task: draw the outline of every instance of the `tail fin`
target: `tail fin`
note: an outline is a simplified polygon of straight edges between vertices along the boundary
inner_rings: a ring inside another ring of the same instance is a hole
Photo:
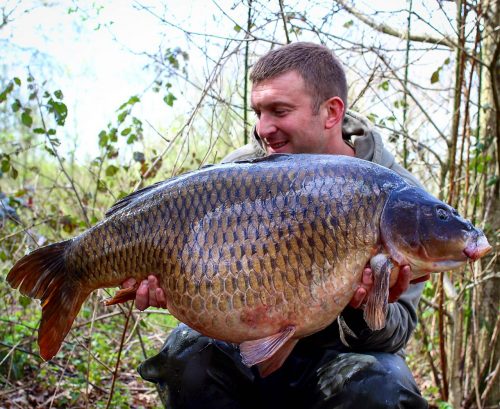
[[[7,280],[13,288],[18,288],[22,294],[41,300],[42,310],[42,318],[38,338],[40,353],[43,359],[49,360],[57,353],[83,303],[91,291],[82,289],[81,286],[67,270],[65,263],[65,252],[71,241],[68,240],[37,249],[21,259],[16,263],[7,276]]]

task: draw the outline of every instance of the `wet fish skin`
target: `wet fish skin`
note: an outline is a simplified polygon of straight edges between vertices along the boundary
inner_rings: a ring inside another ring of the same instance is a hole
[[[319,326],[323,327],[343,308],[352,295],[359,276],[352,273],[348,279],[343,271],[359,271],[375,250],[378,240],[378,227],[368,221],[371,217],[378,218],[384,203],[385,191],[368,189],[367,185],[375,182],[371,171],[364,178],[347,167],[336,169],[334,175],[319,163],[306,169],[257,163],[217,167],[197,174],[196,178],[178,179],[163,186],[157,193],[151,192],[148,198],[111,215],[105,221],[74,240],[66,256],[67,264],[74,266],[79,275],[86,278],[90,287],[116,286],[129,276],[140,280],[152,272],[156,273],[166,294],[169,310],[182,321],[208,335],[238,343],[248,339],[259,338],[275,333],[290,321],[304,320],[297,335],[304,336],[318,330],[318,323],[309,325],[311,314],[323,317]],[[334,294],[334,304],[325,304],[326,294]],[[358,214],[370,216],[358,218]]]
[[[400,263],[410,261],[411,249],[400,252],[398,246],[405,237],[391,231],[390,245],[386,246],[383,235],[390,236],[380,223],[388,201],[396,203],[399,194],[413,189],[396,174],[377,165],[357,159],[327,155],[277,155],[259,161],[214,166],[174,178],[137,192],[117,203],[102,222],[73,239],[36,250],[15,264],[8,277],[9,283],[26,295],[42,299],[43,311],[39,342],[42,357],[49,359],[57,352],[84,300],[94,289],[117,286],[130,276],[142,281],[148,274],[156,274],[165,293],[170,312],[180,320],[208,336],[257,348],[257,355],[267,357],[277,351],[260,352],[261,340],[280,334],[279,345],[290,351],[297,339],[318,331],[330,324],[351,299],[366,263],[377,254],[386,253]],[[481,256],[487,249],[474,243],[483,233],[473,228],[467,235],[458,237],[456,225],[449,236],[455,245],[447,248],[443,260],[452,257],[459,264],[465,263],[464,248],[469,246],[470,252]],[[436,259],[431,267],[417,255],[420,270],[438,271],[443,261]],[[430,195],[418,189],[419,200],[436,201]],[[253,358],[245,362],[255,363]]]

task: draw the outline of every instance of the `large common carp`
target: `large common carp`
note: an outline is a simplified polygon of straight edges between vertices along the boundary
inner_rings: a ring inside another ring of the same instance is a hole
[[[394,172],[373,163],[343,156],[323,155],[274,155],[260,160],[212,166],[161,182],[136,192],[116,203],[100,223],[72,239],[37,249],[16,263],[7,277],[8,282],[24,294],[42,301],[43,312],[38,341],[43,359],[51,359],[59,349],[85,299],[97,288],[117,286],[130,276],[139,282],[151,274],[156,274],[166,295],[168,308],[175,317],[207,336],[239,344],[243,362],[249,366],[259,363],[264,376],[280,367],[298,340],[328,326],[347,305],[358,285],[364,267],[370,262],[374,273],[374,286],[365,309],[365,320],[372,329],[384,328],[392,267],[409,264],[415,278],[430,272],[454,269],[487,253],[491,248],[483,233],[449,206],[419,188],[411,186]],[[117,294],[117,302],[134,296],[128,289]]]

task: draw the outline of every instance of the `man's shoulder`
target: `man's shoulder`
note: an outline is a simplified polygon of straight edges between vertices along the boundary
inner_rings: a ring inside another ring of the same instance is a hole
[[[393,170],[409,183],[417,187],[424,188],[418,179],[402,166],[397,163],[394,156],[388,151],[384,145],[379,129],[375,126],[365,117],[350,110],[346,115],[343,126],[343,134],[349,137],[353,142],[356,154],[356,157],[367,160]]]
[[[249,160],[265,156],[266,152],[255,143],[249,143],[233,151],[226,156],[221,160],[221,163],[228,163],[245,160]]]

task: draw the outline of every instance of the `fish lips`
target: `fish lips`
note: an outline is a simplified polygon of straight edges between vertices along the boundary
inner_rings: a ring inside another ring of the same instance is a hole
[[[492,249],[492,248],[484,234],[479,234],[481,235],[476,236],[475,240],[471,240],[463,251],[466,257],[474,261],[479,259],[489,253]]]

